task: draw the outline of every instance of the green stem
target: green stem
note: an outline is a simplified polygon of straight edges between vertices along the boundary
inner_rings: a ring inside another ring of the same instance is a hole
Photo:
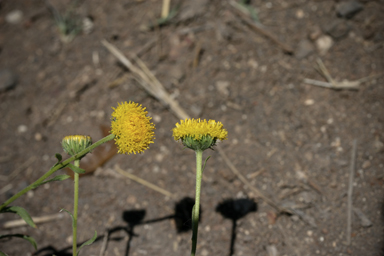
[[[77,227],[78,209],[78,199],[79,179],[79,175],[78,173],[74,173],[74,203],[73,222],[73,256],[76,256],[77,254]],[[80,161],[81,160],[77,159],[74,161],[74,165],[77,167],[81,166],[80,165]]]
[[[198,228],[199,214],[200,194],[201,189],[202,171],[202,159],[203,151],[201,150],[197,150],[195,151],[196,155],[196,189],[195,204],[193,209],[192,218],[192,226],[193,230],[192,241],[192,245],[191,256],[195,256],[197,243]]]
[[[77,159],[78,159],[88,153],[95,148],[102,144],[111,140],[115,138],[115,134],[110,134],[90,146],[72,157],[58,164],[53,167],[46,173],[33,183],[16,194],[10,198],[4,203],[0,206],[0,212],[7,206],[18,198],[34,188],[34,187],[42,182],[47,178],[58,170],[63,168],[65,167],[71,162]]]

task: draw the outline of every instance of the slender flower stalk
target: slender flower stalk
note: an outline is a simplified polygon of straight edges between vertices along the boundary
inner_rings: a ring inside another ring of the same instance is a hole
[[[209,148],[213,148],[218,140],[226,140],[228,132],[223,127],[222,123],[211,120],[207,121],[198,119],[186,119],[179,122],[173,130],[173,136],[176,141],[181,140],[182,144],[186,147],[194,150],[196,155],[196,187],[195,204],[192,211],[192,231],[193,229],[191,256],[195,256],[196,252],[197,242],[198,228],[200,204],[200,198],[202,175],[205,165],[202,167],[202,159],[203,151]],[[208,160],[208,157],[205,162]]]
[[[78,173],[74,173],[74,203],[73,222],[73,256],[76,256],[77,254],[77,227],[78,211],[78,207],[79,187],[79,175]],[[77,167],[81,166],[80,165],[80,160],[78,159],[74,161],[74,165]]]
[[[196,187],[195,204],[193,209],[192,218],[192,230],[193,228],[192,245],[191,256],[195,256],[196,250],[197,240],[198,230],[198,226],[200,206],[200,194],[201,190],[202,172],[202,159],[203,151],[201,150],[197,150],[195,151],[196,157]]]
[[[70,168],[74,171],[74,210],[72,216],[73,241],[72,251],[74,256],[78,256],[77,247],[77,231],[78,209],[79,187],[79,172],[80,160],[81,158],[74,160],[74,167]],[[91,137],[82,135],[73,135],[69,136],[63,137],[62,144],[64,151],[73,156],[90,146],[92,143]]]

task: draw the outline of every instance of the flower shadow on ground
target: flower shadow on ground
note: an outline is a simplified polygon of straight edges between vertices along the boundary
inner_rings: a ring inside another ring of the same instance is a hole
[[[108,232],[108,241],[110,236],[114,233],[122,230],[125,231],[128,236],[128,240],[124,256],[128,256],[129,254],[131,241],[134,237],[139,235],[134,233],[134,227],[140,225],[150,224],[170,219],[174,219],[177,233],[187,232],[191,230],[192,209],[194,204],[194,199],[189,197],[185,197],[179,201],[175,204],[174,213],[166,216],[145,221],[142,220],[145,218],[146,211],[142,209],[140,210],[132,210],[124,211],[122,218],[128,224],[125,226],[120,226],[112,228]]]
[[[233,223],[232,227],[231,236],[230,249],[229,256],[232,256],[234,253],[234,246],[236,238],[236,234],[237,220],[238,220],[246,216],[248,213],[257,211],[257,204],[254,200],[246,198],[241,199],[227,199],[220,203],[216,208],[216,212],[219,212],[224,218],[231,219]]]
[[[175,203],[174,214],[169,215],[149,220],[143,221],[145,217],[146,213],[146,209],[132,210],[127,210],[122,213],[122,218],[127,224],[123,226],[118,226],[108,229],[106,233],[107,237],[107,245],[109,241],[123,241],[125,237],[123,236],[119,236],[113,237],[113,234],[120,231],[124,231],[128,237],[128,241],[126,245],[126,248],[124,256],[128,256],[130,251],[130,246],[133,238],[140,235],[134,233],[134,229],[136,226],[154,223],[170,219],[174,219],[177,233],[182,233],[190,231],[192,226],[192,209],[195,202],[193,198],[186,197]],[[71,249],[73,247],[67,247],[61,250],[57,250],[54,246],[47,246],[37,251],[33,256],[49,256],[53,255],[60,256],[72,256]],[[96,239],[95,243],[101,241],[105,239],[105,235],[101,235]],[[201,208],[200,211],[201,214]]]

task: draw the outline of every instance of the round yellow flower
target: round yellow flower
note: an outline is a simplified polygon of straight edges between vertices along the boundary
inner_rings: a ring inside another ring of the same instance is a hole
[[[153,119],[147,115],[148,112],[140,105],[136,103],[130,101],[129,103],[126,102],[119,104],[117,108],[113,108],[111,129],[111,133],[115,135],[115,141],[118,148],[118,153],[123,154],[140,153],[144,151],[149,148],[149,144],[153,143],[154,137],[154,131],[155,127],[153,123],[149,120]]]
[[[196,150],[204,150],[213,146],[217,140],[226,140],[228,134],[227,130],[223,128],[223,124],[214,120],[209,120],[209,121],[197,119],[187,119],[185,120],[181,120],[180,123],[181,124],[177,123],[175,128],[173,128],[173,136],[176,141],[181,139],[184,145],[189,148]]]

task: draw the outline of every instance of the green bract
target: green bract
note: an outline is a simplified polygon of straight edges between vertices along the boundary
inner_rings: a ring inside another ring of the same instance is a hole
[[[191,136],[187,136],[181,139],[184,146],[185,146],[188,148],[195,150],[199,150],[203,151],[214,146],[215,146],[216,140],[216,139],[208,135],[204,135],[198,140],[197,140]]]
[[[70,135],[72,136],[67,136],[63,138],[62,142],[62,146],[65,152],[71,156],[73,156],[85,149],[91,145],[92,145],[92,140],[90,136],[80,135]]]

